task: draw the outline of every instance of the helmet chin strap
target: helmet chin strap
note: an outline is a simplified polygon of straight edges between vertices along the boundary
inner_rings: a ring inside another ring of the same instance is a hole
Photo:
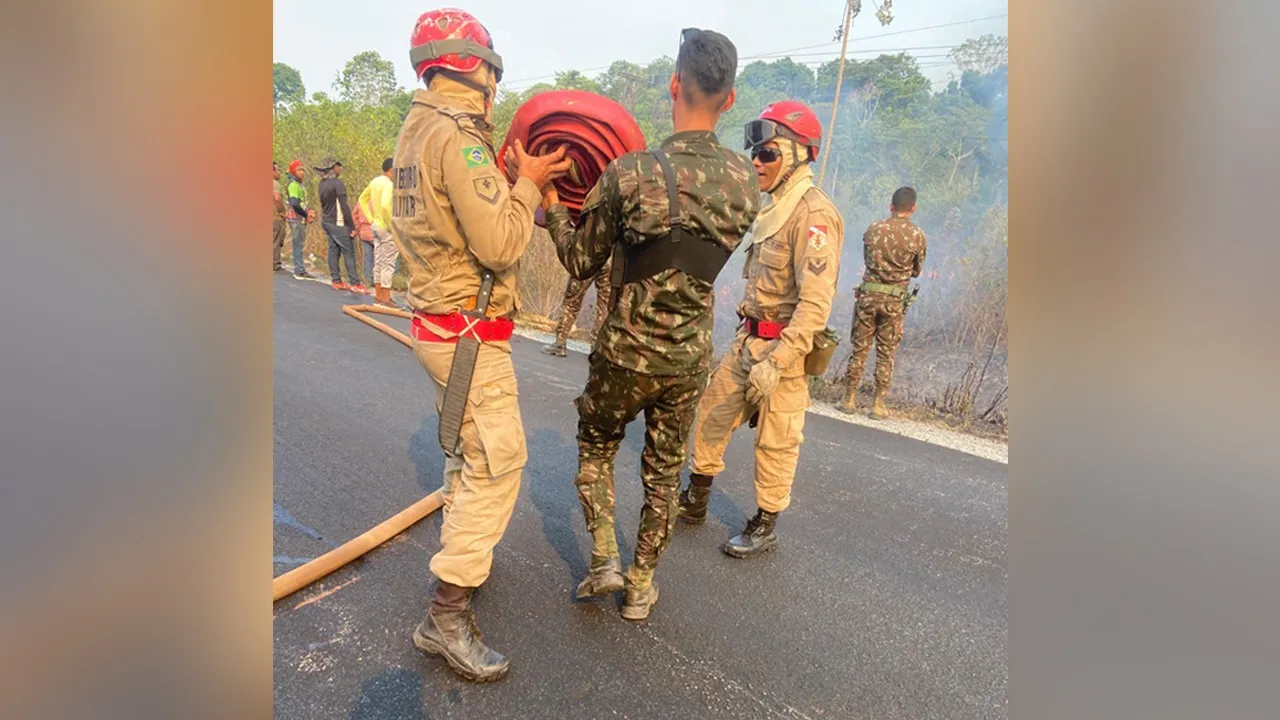
[[[792,162],[791,167],[784,172],[780,173],[771,187],[765,191],[771,194],[776,190],[784,186],[787,181],[807,160],[807,147],[806,150],[806,161],[801,161],[797,149],[801,146],[796,141],[788,139],[787,143],[790,147]]]

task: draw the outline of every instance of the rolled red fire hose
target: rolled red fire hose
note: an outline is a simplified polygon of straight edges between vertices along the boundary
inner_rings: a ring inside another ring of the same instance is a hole
[[[573,159],[574,166],[569,175],[554,182],[561,203],[567,207],[572,218],[576,221],[586,196],[611,161],[628,153],[645,149],[645,138],[634,118],[617,102],[593,93],[575,90],[556,90],[535,95],[517,110],[498,157],[502,159],[514,141],[519,138],[527,153],[538,155],[552,152],[564,144],[567,156]],[[515,175],[507,169],[509,182],[515,183]]]

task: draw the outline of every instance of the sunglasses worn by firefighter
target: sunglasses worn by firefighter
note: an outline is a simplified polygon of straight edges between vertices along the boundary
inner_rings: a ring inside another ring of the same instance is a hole
[[[762,163],[769,164],[778,161],[781,157],[781,153],[777,148],[757,146],[751,148],[750,156],[752,160],[759,159]]]

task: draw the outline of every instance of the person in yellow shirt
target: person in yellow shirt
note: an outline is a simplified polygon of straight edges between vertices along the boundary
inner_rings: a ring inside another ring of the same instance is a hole
[[[372,281],[375,287],[375,302],[380,305],[395,307],[391,300],[391,287],[398,257],[398,250],[391,231],[393,184],[391,179],[393,163],[392,158],[386,158],[382,164],[382,174],[374,178],[362,192],[358,199],[358,203],[365,217],[370,220],[374,234],[373,251],[374,263]]]

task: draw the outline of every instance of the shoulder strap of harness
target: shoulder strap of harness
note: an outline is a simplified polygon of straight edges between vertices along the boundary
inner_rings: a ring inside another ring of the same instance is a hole
[[[677,234],[677,228],[683,235],[683,225],[678,202],[678,188],[674,171],[667,156],[660,148],[651,152],[661,169],[668,192],[669,212],[669,221],[673,235]],[[679,242],[684,238],[676,238],[673,242]]]
[[[615,291],[624,284],[639,281],[669,269],[675,269],[712,284],[732,253],[717,243],[701,239],[691,233],[684,225],[679,206],[678,197],[679,190],[674,171],[667,156],[660,148],[651,152],[662,170],[668,193],[670,232],[638,245],[623,247],[621,242],[615,249],[612,281]]]

